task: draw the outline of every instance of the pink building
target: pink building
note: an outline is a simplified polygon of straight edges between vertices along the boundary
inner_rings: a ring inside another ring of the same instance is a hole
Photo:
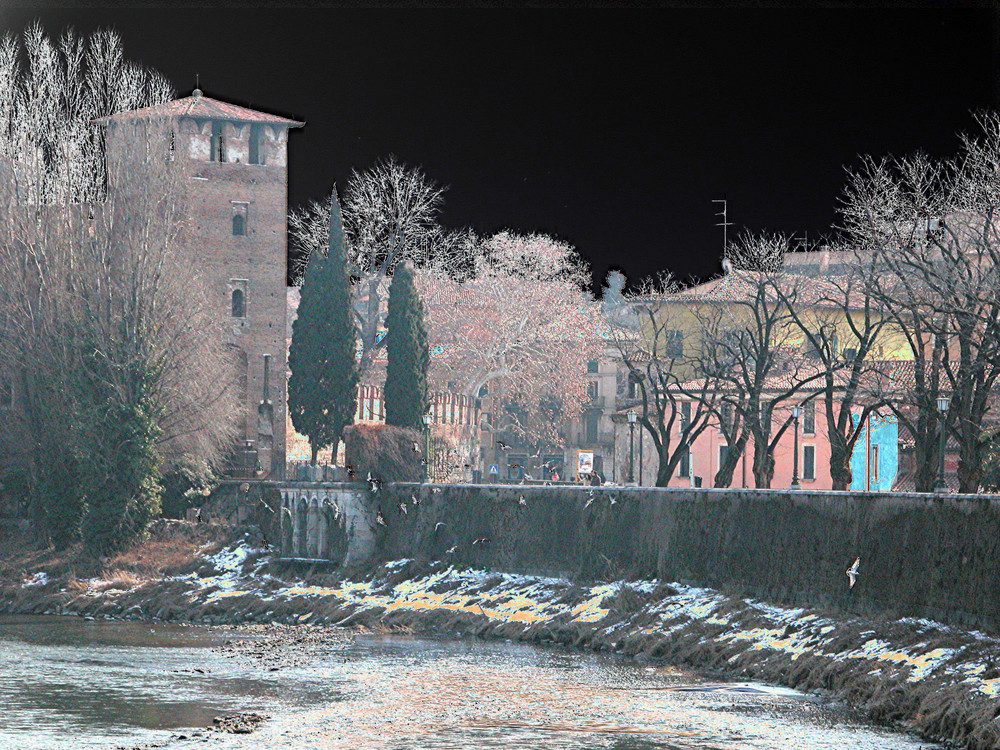
[[[832,489],[829,465],[830,448],[826,427],[825,411],[822,399],[814,399],[803,406],[798,422],[798,478],[802,489]],[[680,461],[669,482],[669,487],[713,486],[715,475],[729,448],[716,418],[710,416],[708,425],[697,437],[687,458]],[[632,477],[643,486],[655,485],[658,459],[653,442],[639,425],[634,428],[630,452],[630,434],[625,416],[627,409],[616,414],[615,481],[625,483],[629,475],[630,454],[632,458]],[[791,487],[794,467],[795,426],[793,419],[774,448],[775,467],[771,487],[777,489]],[[755,484],[752,470],[753,458],[753,441],[751,437],[733,473],[731,488],[753,488]],[[776,408],[773,417],[772,438],[790,416],[793,403],[789,402]],[[681,436],[681,420],[677,419],[673,428],[672,442],[674,447]],[[696,407],[689,402],[679,402],[682,417]]]

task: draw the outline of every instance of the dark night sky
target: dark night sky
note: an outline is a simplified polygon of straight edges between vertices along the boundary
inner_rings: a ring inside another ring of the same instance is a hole
[[[609,266],[621,267],[632,281],[664,267],[683,277],[715,274],[722,244],[712,199],[727,197],[732,228],[818,235],[832,226],[846,166],[863,154],[905,153],[919,148],[944,157],[956,149],[955,131],[971,129],[970,111],[998,104],[996,18],[991,10],[783,10],[433,9],[56,9],[0,10],[0,27],[17,32],[38,17],[51,35],[70,25],[83,33],[108,24],[121,32],[128,56],[160,70],[187,96],[198,73],[206,95],[307,121],[290,139],[289,204],[302,204],[391,152],[448,187],[442,223],[490,232],[503,228],[551,233],[573,244],[590,263],[598,286]]]

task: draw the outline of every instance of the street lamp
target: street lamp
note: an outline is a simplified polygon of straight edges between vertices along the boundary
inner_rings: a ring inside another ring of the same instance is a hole
[[[630,438],[629,471],[628,482],[633,485],[634,481],[634,430],[637,419],[637,415],[635,411],[630,409],[627,413],[627,418],[629,426]]]
[[[793,464],[793,475],[791,485],[791,490],[799,490],[801,487],[798,476],[798,444],[799,418],[801,414],[801,408],[797,405],[792,408],[792,414],[794,421],[794,441]]]
[[[427,482],[430,476],[430,428],[433,418],[432,414],[428,412],[424,414],[422,418],[424,426],[425,441],[424,464],[424,481]]]
[[[941,430],[940,445],[939,474],[935,489],[936,492],[947,492],[944,470],[946,443],[946,414],[949,408],[950,400],[948,396],[940,396],[936,399],[938,409],[941,415]]]

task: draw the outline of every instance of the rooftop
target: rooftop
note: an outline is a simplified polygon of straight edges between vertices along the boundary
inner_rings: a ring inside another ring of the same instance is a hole
[[[224,120],[296,127],[301,127],[305,123],[246,108],[207,97],[201,94],[200,90],[195,89],[193,95],[154,106],[123,112],[113,115],[96,119],[95,122],[116,122],[177,117]]]

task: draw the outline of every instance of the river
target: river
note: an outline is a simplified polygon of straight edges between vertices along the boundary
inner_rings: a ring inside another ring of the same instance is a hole
[[[0,616],[0,750],[50,750],[58,748],[398,748],[531,748],[666,750],[914,750],[938,746],[852,720],[846,711],[790,690],[749,683],[718,684],[674,668],[642,666],[616,657],[510,643],[365,635],[312,636],[297,644],[298,630],[260,634],[157,623],[91,621],[73,617]],[[250,736],[207,731],[215,716],[254,712],[271,716]]]

